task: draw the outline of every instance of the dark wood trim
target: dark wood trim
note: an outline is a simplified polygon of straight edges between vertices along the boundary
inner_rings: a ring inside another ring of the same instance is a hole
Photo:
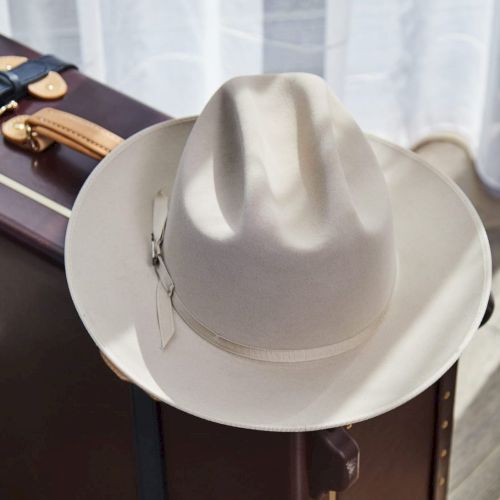
[[[433,500],[445,500],[447,496],[449,469],[452,442],[454,399],[456,383],[457,363],[439,380],[436,398],[435,437],[434,441],[432,491],[429,497]]]

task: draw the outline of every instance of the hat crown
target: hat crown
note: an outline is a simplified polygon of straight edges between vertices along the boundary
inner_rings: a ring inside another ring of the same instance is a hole
[[[322,79],[309,74],[281,74],[241,77],[229,81],[215,93],[195,123],[182,155],[171,199],[163,251],[179,299],[194,318],[217,335],[235,343],[263,349],[311,349],[342,342],[365,330],[381,316],[391,297],[396,271],[396,256],[389,199],[383,175],[364,135]]]

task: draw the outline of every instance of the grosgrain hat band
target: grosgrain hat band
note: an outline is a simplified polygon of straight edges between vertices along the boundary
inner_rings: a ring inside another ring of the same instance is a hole
[[[189,327],[202,338],[227,352],[256,360],[275,362],[296,362],[318,360],[343,353],[360,345],[369,337],[384,316],[386,310],[373,322],[367,327],[353,336],[338,343],[307,349],[267,349],[239,344],[225,338],[207,327],[194,317],[180,299],[175,290],[175,285],[168,270],[162,251],[162,245],[168,213],[168,197],[162,189],[155,195],[153,210],[153,232],[151,236],[152,256],[152,262],[158,278],[156,297],[156,309],[162,349],[166,348],[175,332],[174,310]]]

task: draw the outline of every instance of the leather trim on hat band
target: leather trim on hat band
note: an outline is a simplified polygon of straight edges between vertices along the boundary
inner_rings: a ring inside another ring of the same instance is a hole
[[[175,310],[187,325],[200,336],[214,345],[228,352],[256,360],[274,362],[297,362],[317,360],[334,356],[343,353],[356,347],[363,343],[372,333],[375,325],[372,325],[361,332],[343,341],[329,345],[306,349],[267,349],[242,345],[228,340],[207,328],[199,322],[192,316],[179,299],[177,294],[173,293],[173,305]]]
[[[257,360],[275,362],[296,362],[317,360],[341,354],[362,344],[372,333],[384,317],[387,307],[378,318],[367,327],[353,336],[340,342],[324,346],[306,349],[268,349],[236,343],[225,338],[208,328],[193,316],[182,302],[175,290],[175,285],[168,270],[161,250],[168,213],[168,196],[161,190],[154,199],[152,244],[152,260],[158,279],[156,298],[157,317],[161,340],[162,349],[166,348],[175,332],[174,310],[193,331],[208,342],[230,353]]]

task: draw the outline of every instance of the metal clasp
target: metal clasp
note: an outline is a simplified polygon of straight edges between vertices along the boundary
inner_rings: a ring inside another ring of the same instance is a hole
[[[6,112],[13,111],[18,108],[18,104],[15,100],[11,100],[10,102],[0,107],[0,116],[1,116]]]
[[[151,249],[152,263],[154,266],[158,265],[161,252],[161,241],[157,241],[155,238],[153,233],[151,233]]]
[[[26,122],[24,125],[24,127],[26,134],[29,146],[34,152],[38,152],[40,150],[40,146],[39,142],[35,139],[38,135],[36,131],[33,130],[30,124]]]

